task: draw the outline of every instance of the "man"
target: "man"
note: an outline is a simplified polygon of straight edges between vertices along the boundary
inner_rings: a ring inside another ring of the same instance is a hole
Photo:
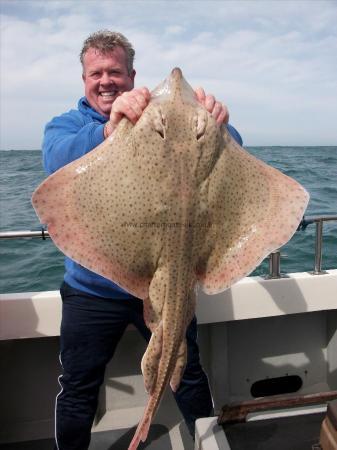
[[[61,290],[63,304],[60,345],[61,349],[60,358],[63,370],[60,382],[62,389],[56,400],[56,448],[62,450],[86,450],[89,445],[91,428],[97,406],[98,390],[104,379],[105,367],[113,355],[116,347],[128,324],[133,323],[148,342],[151,334],[144,323],[142,301],[132,296],[110,281],[84,268],[67,257],[65,264],[66,270]],[[134,50],[128,40],[119,33],[104,31],[95,33],[85,41],[80,57],[82,64],[85,96],[79,100],[78,108],[53,119],[46,127],[43,145],[43,158],[46,171],[50,173],[90,151],[112,134],[123,116],[135,124],[151,99],[149,91],[146,87],[134,89],[135,71],[133,67]],[[194,435],[194,425],[197,418],[209,416],[212,411],[212,401],[207,378],[199,362],[199,352],[196,340],[197,328],[195,317],[187,329],[188,361],[180,387],[174,395],[191,434]],[[228,122],[228,110],[200,88],[196,92],[197,98],[215,118],[219,124]],[[233,137],[242,144],[240,136],[234,128],[227,125]]]

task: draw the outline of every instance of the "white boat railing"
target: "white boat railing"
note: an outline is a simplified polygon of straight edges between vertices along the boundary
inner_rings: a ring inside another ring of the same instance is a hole
[[[8,231],[0,232],[0,239],[9,239],[28,238],[42,238],[44,241],[46,238],[50,238],[50,236],[48,232],[45,228],[42,227],[38,230]]]
[[[320,275],[326,273],[322,269],[322,255],[323,233],[323,226],[324,222],[333,221],[337,221],[337,215],[313,215],[311,216],[304,216],[297,229],[297,231],[304,231],[308,225],[315,224],[316,226],[315,241],[315,253],[314,268],[311,273],[314,275]],[[42,226],[39,230],[9,231],[0,232],[0,239],[36,238],[40,238],[44,240],[51,237],[50,236],[47,229]],[[268,256],[269,260],[269,273],[266,278],[281,278],[281,272],[280,266],[281,254],[279,248],[273,252]]]

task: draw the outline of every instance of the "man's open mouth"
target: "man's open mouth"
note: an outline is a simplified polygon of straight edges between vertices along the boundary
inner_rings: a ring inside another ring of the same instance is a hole
[[[104,98],[108,99],[113,97],[118,93],[115,91],[111,91],[107,92],[101,92],[98,94]]]

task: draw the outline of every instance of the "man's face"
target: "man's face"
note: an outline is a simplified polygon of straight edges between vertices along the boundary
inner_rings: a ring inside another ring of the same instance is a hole
[[[135,71],[133,70],[131,74],[128,73],[126,62],[126,57],[124,49],[120,47],[117,47],[107,54],[100,53],[97,49],[91,48],[85,53],[83,63],[83,73],[82,77],[85,85],[85,95],[91,106],[98,112],[106,117],[110,116],[112,104],[120,93],[132,90],[134,86]]]

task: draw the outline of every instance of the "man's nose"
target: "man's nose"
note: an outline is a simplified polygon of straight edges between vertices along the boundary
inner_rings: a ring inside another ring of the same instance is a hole
[[[112,82],[112,76],[111,78],[107,72],[104,72],[102,75],[100,82],[105,85],[107,84],[111,84]]]

